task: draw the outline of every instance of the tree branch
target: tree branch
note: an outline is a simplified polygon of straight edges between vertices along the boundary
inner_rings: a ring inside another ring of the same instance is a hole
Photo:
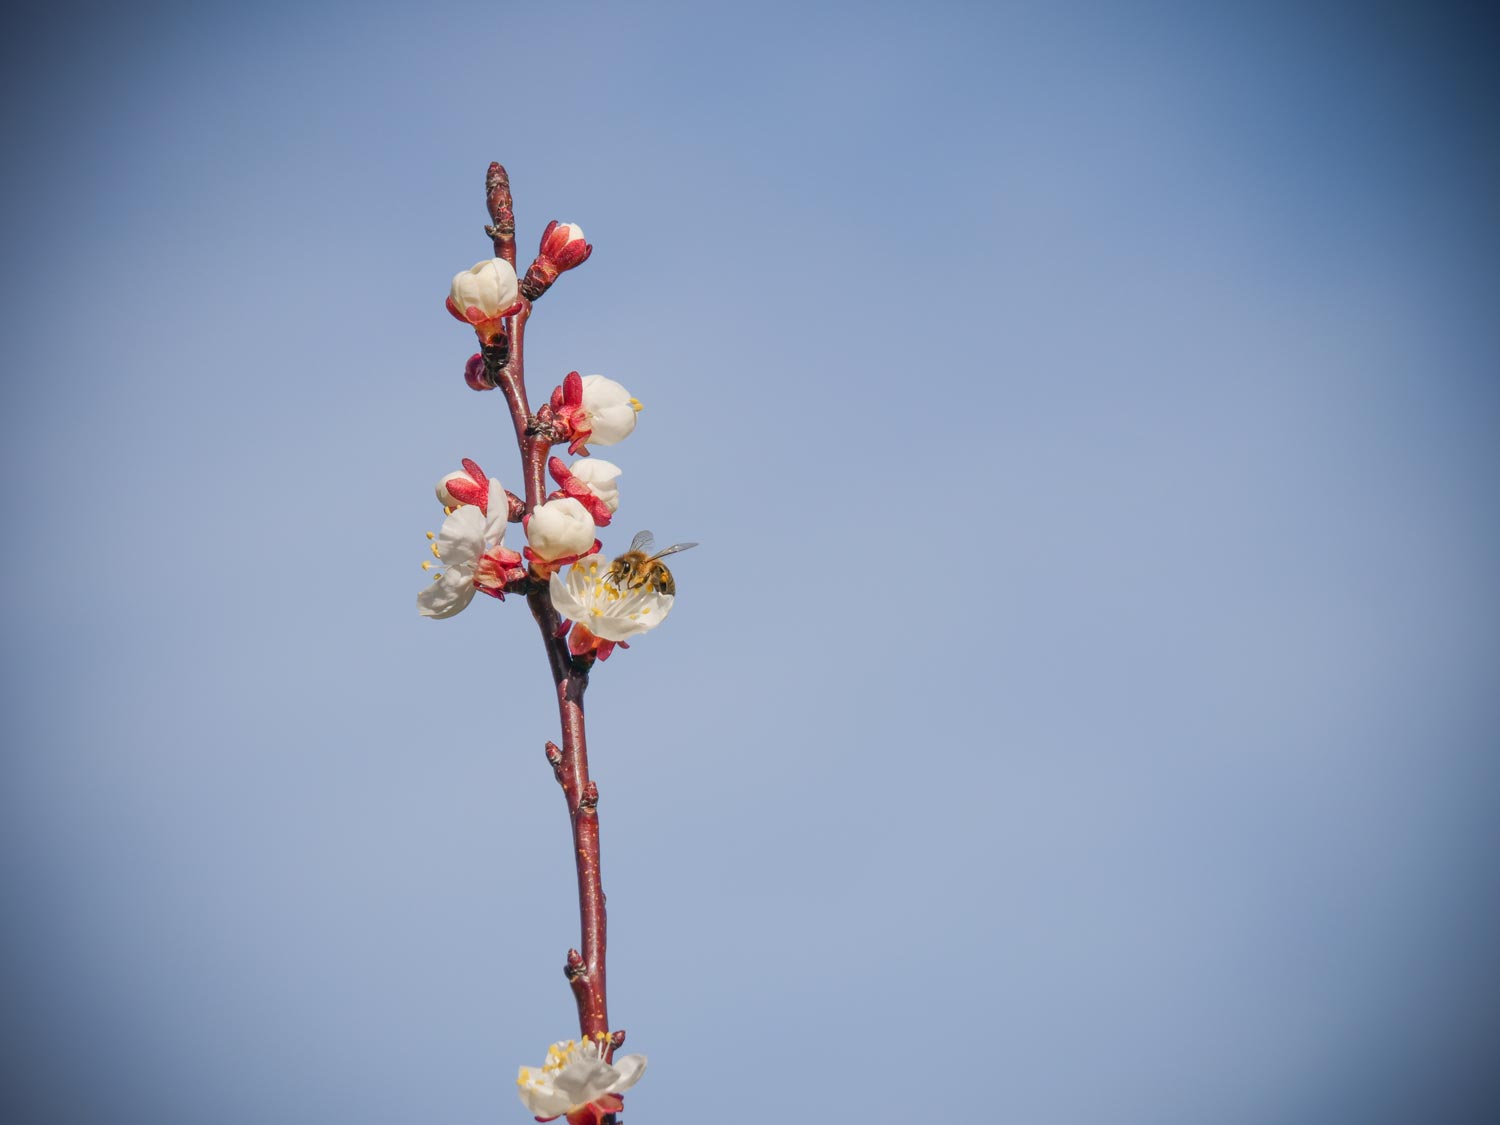
[[[574,660],[559,629],[561,622],[545,586],[527,593],[527,602],[542,636],[558,699],[562,746],[547,742],[547,757],[564,794],[571,822],[579,898],[581,949],[569,949],[565,969],[577,1005],[581,1036],[591,1039],[604,1035],[609,1054],[624,1041],[624,1032],[609,1032],[606,997],[607,916],[601,880],[597,785],[590,779],[583,704],[592,659]],[[524,336],[532,305],[526,300],[509,320],[509,348],[503,359],[496,352],[491,374],[505,395],[522,460],[525,477],[524,513],[530,513],[545,499],[545,465],[553,439],[549,419],[532,414],[525,389]],[[508,179],[501,164],[491,164],[486,183],[496,254],[514,263],[514,223]]]

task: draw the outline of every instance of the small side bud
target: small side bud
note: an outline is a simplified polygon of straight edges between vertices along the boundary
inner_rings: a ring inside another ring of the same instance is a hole
[[[477,353],[470,357],[465,366],[465,381],[470,388],[476,391],[495,389],[496,385],[490,375],[483,355]]]
[[[583,957],[576,949],[569,948],[567,955],[564,970],[566,978],[571,981],[582,975],[586,967]]]

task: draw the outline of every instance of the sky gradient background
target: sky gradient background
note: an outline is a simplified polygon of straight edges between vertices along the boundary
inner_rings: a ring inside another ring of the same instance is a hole
[[[523,256],[551,217],[583,223],[596,252],[540,303],[527,340],[534,397],[575,368],[620,379],[647,405],[632,439],[604,453],[625,468],[611,551],[641,527],[704,545],[681,559],[672,621],[598,671],[588,699],[610,906],[610,1012],[652,1064],[627,1106],[629,1124],[963,1120],[1063,1125],[1369,1125],[1495,1121],[1500,995],[1500,605],[1497,37],[1479,8],[1432,5],[375,5],[56,7],[5,16],[4,456],[6,661],[0,859],[5,1120],[50,1125],[459,1125],[526,1120],[512,1078],[576,1025],[560,964],[577,931],[565,811],[540,750],[556,726],[543,653],[523,604],[487,602],[438,624],[414,613],[437,478],[469,455],[514,488],[519,472],[501,399],[463,386],[472,341],[441,307],[452,273],[487,255],[482,176],[492,158],[511,169]]]

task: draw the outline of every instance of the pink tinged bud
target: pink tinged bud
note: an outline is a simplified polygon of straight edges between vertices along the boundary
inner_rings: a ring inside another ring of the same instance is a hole
[[[465,381],[470,388],[477,391],[495,389],[496,384],[492,380],[488,372],[482,355],[475,353],[465,364]]]
[[[495,258],[478,263],[470,269],[455,275],[446,305],[451,314],[474,327],[483,342],[489,343],[503,335],[503,319],[520,309],[519,284],[513,267],[503,259]]]
[[[583,504],[599,527],[608,526],[618,506],[618,487],[612,483],[621,471],[610,463],[586,458],[576,463],[570,469],[559,457],[551,457],[548,462],[549,471],[561,489],[549,498],[571,497]],[[584,470],[581,476],[576,472],[581,466]]]
[[[619,504],[619,488],[616,482],[622,471],[617,465],[600,458],[588,457],[574,462],[570,467],[571,475],[603,503],[610,513],[617,511]]]
[[[593,247],[586,242],[581,227],[571,223],[560,223],[554,220],[547,227],[542,237],[539,256],[548,260],[559,272],[574,268],[588,259]]]
[[[595,522],[585,507],[576,499],[565,497],[538,505],[525,523],[525,531],[532,554],[543,561],[553,561],[582,555],[590,550],[595,541]]]

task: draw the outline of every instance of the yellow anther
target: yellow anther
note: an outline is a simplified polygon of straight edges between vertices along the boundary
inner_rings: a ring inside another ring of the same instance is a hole
[[[430,544],[430,549],[432,553],[435,558],[441,558],[438,548],[435,543]]]
[[[444,510],[445,515],[450,515],[458,509],[456,507],[448,506],[445,505],[443,510]]]
[[[425,560],[420,564],[422,569],[427,570],[433,569],[435,564],[429,560]]]
[[[634,411],[638,413],[643,410],[643,404],[637,399],[632,397],[628,400]]]
[[[433,540],[436,538],[435,534],[430,531],[425,533],[427,540]]]

